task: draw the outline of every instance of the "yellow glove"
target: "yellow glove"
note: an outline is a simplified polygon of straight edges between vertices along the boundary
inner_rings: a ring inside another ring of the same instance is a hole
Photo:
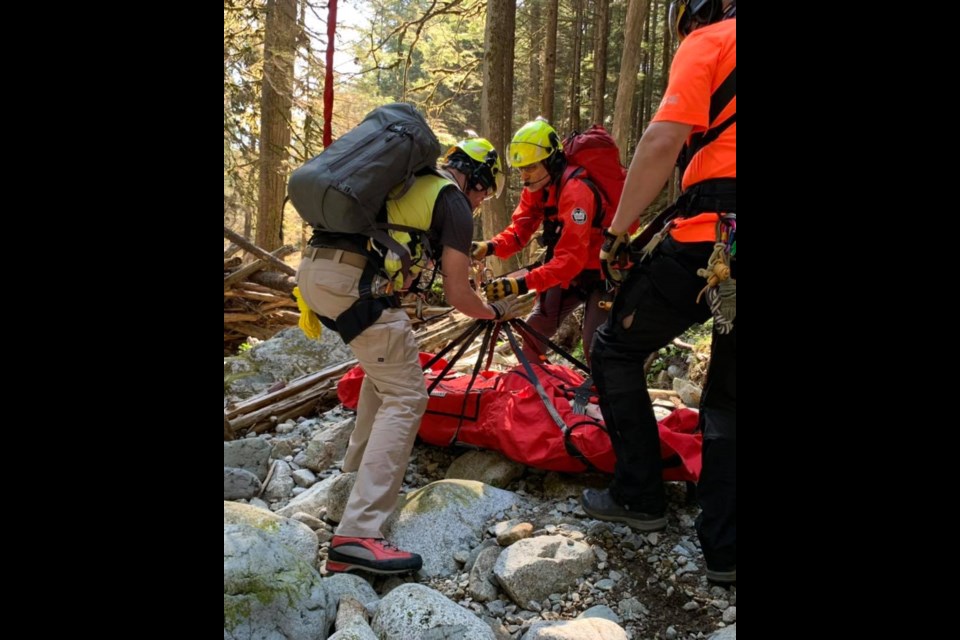
[[[474,260],[478,260],[482,259],[488,255],[493,255],[494,251],[493,243],[489,240],[484,242],[471,242],[471,256]]]
[[[496,314],[496,322],[503,322],[518,317],[522,315],[521,306],[517,297],[513,295],[489,304]]]
[[[630,234],[626,232],[616,235],[612,234],[607,230],[603,230],[604,241],[599,254],[600,265],[606,279],[616,286],[622,282],[627,271],[631,265],[630,260]]]
[[[522,295],[528,292],[528,288],[524,278],[501,278],[491,281],[484,285],[484,292],[488,301],[492,302],[514,294]]]
[[[293,291],[300,314],[298,325],[307,337],[311,339],[319,339],[322,331],[322,326],[316,314],[308,306],[303,299],[300,292],[299,287],[295,287]]]

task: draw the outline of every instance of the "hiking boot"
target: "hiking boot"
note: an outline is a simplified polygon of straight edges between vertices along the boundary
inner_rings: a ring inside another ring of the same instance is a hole
[[[422,558],[417,554],[400,550],[382,538],[366,538],[339,536],[335,535],[331,542],[326,568],[327,572],[348,572],[354,569],[359,569],[378,574],[397,574],[418,571],[422,566]]]
[[[653,514],[630,510],[629,508],[619,505],[610,494],[609,490],[598,491],[591,489],[583,490],[580,501],[583,510],[590,516],[599,520],[618,522],[622,522],[639,531],[659,531],[665,529],[667,521],[664,514]]]
[[[732,584],[736,584],[736,565],[731,568],[726,570],[715,570],[708,567],[707,566],[706,575],[708,582],[721,586],[728,586]]]

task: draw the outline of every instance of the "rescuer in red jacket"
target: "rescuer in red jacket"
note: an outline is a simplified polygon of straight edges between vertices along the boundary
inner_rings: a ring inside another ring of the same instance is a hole
[[[508,163],[519,169],[524,188],[510,225],[491,240],[472,243],[472,257],[479,260],[488,255],[506,258],[522,250],[542,224],[543,234],[539,242],[548,249],[543,264],[533,269],[525,277],[496,279],[485,286],[486,296],[491,302],[512,294],[522,294],[534,289],[540,293],[534,311],[525,321],[544,336],[553,336],[567,316],[586,302],[582,331],[584,355],[589,365],[591,339],[598,326],[606,320],[608,312],[599,308],[598,304],[604,291],[598,256],[603,243],[602,228],[593,222],[598,214],[595,193],[580,179],[589,176],[584,171],[562,184],[562,178],[568,165],[559,136],[546,120],[539,118],[522,126],[515,134],[508,148]],[[524,340],[523,353],[534,362],[547,349],[538,341]]]

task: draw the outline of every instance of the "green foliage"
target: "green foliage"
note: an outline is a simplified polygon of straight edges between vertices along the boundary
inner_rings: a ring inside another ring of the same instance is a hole
[[[585,358],[582,338],[578,341],[576,346],[571,353],[572,356],[582,362],[585,362]]]
[[[480,97],[482,89],[482,66],[486,1],[478,0],[439,4],[431,0],[408,0],[403,3],[386,0],[376,0],[370,4],[370,20],[355,48],[357,58],[364,64],[354,84],[359,91],[385,98],[412,102],[425,111],[432,126],[442,142],[451,143],[462,137],[464,128],[479,129]]]
[[[686,370],[687,366],[687,360],[691,354],[689,350],[676,346],[672,341],[667,345],[659,349],[647,373],[646,379],[648,387],[656,388],[658,375],[672,365],[677,365]],[[713,322],[712,318],[705,323],[693,325],[679,337],[680,341],[691,344],[698,350],[711,342]]]
[[[263,7],[258,3],[248,0],[225,0],[224,9],[224,223],[236,229],[242,229],[244,218],[256,211],[258,180],[256,165],[258,159],[257,146],[259,131],[260,78],[262,71]]]
[[[445,146],[463,137],[467,127],[488,135],[480,121],[487,1],[479,0],[346,0],[349,11],[341,7],[336,43],[339,60],[334,75],[334,106],[331,126],[334,139],[351,128],[376,105],[399,100],[417,104]],[[224,223],[236,230],[253,234],[259,184],[259,126],[266,4],[260,0],[224,0]],[[292,135],[286,169],[294,168],[322,151],[327,5],[317,0],[301,3],[291,118]],[[546,33],[547,1],[525,0],[517,5],[515,34],[493,34],[515,42],[512,115],[514,131],[538,109],[542,91],[540,62]],[[626,2],[614,1],[610,4],[606,96],[592,96],[592,78],[602,65],[592,57],[597,28],[594,7],[587,6],[584,17],[579,90],[582,126],[588,125],[594,100],[604,99],[608,126],[612,119],[623,45]],[[569,116],[569,91],[573,72],[574,2],[559,3],[554,114],[545,114],[565,135]],[[663,33],[667,3],[650,3],[649,43],[645,41],[636,98],[647,96],[655,111],[665,80]],[[302,232],[296,215],[289,206],[285,216],[284,242],[300,244]],[[652,114],[634,104],[638,134]],[[514,202],[520,189],[517,173],[511,172],[508,199]],[[354,64],[343,64],[343,52],[351,52]],[[637,135],[631,135],[630,148],[635,144]]]

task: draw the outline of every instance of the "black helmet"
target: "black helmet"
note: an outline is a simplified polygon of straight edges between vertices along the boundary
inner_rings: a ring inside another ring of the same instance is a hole
[[[692,31],[698,27],[714,23],[729,17],[736,17],[736,0],[732,1],[725,13],[723,8],[724,0],[674,0],[669,7],[669,22],[674,28],[681,42]]]

